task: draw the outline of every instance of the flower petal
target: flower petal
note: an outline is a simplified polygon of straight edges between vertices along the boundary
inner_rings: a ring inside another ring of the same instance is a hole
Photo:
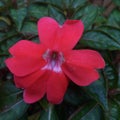
[[[30,86],[41,77],[42,79],[42,75],[43,76],[45,71],[43,70],[37,70],[37,71],[26,76],[21,77],[17,76],[14,75],[14,79],[15,83],[18,88],[26,88]]]
[[[23,40],[17,43],[12,47],[11,47],[9,51],[10,51],[10,52],[13,56],[12,58],[8,58],[5,62],[6,62],[6,64],[12,73],[16,75],[14,76],[24,76],[36,71],[37,70],[44,66],[45,65],[45,61],[42,58],[42,54],[44,51],[44,49],[39,45],[35,44],[35,43]]]
[[[45,64],[45,61],[41,60],[37,59],[39,60],[35,59],[37,60],[31,60],[31,59],[27,57],[23,59],[22,58],[18,59],[20,58],[16,58],[12,57],[14,58],[9,58],[5,61],[7,66],[10,70],[15,76],[20,76],[18,77],[22,76],[20,77],[28,75],[36,71],[36,70],[40,70]]]
[[[39,100],[45,95],[46,91],[46,82],[49,77],[49,76],[46,71],[36,82],[33,83],[35,84],[33,84],[29,87],[24,90],[24,95],[23,93],[24,101],[27,103],[33,103],[38,101]]]
[[[91,50],[73,50],[71,51],[65,55],[65,59],[68,64],[70,63],[78,65],[83,67],[94,68],[99,68],[97,69],[104,68],[105,67],[105,63],[103,58],[102,57],[97,51]]]
[[[21,57],[19,58],[24,57],[28,57],[26,56],[33,58],[37,58],[37,59],[41,57],[42,53],[46,50],[45,49],[41,44],[39,44],[26,40],[21,40],[18,42],[9,49],[9,51],[12,55],[16,57]]]
[[[45,17],[41,19],[38,22],[38,31],[41,43],[42,43],[51,49],[58,50],[62,51],[72,49],[76,44],[82,35],[84,29],[84,25],[83,25],[82,21],[78,20],[66,20],[64,24],[62,26],[58,24],[55,20],[49,17]]]
[[[96,70],[91,68],[87,68],[75,65],[76,64],[69,64],[65,63],[62,67],[64,73],[75,83],[80,86],[86,86],[99,79],[99,75],[97,71]]]
[[[76,45],[78,41],[81,37],[83,33],[84,27],[83,23],[81,22],[83,21],[77,20],[66,20],[64,24],[62,24],[64,25],[60,27],[58,32],[56,36],[57,40],[56,38],[56,44],[54,45],[58,45],[58,49],[62,50],[62,51],[66,50],[70,50],[71,49]]]
[[[38,32],[40,40],[40,42],[49,48],[52,48],[55,40],[55,36],[56,32],[59,27],[58,23],[53,19],[49,17],[45,17],[41,18],[38,22]]]
[[[47,97],[48,101],[54,104],[60,104],[58,103],[62,102],[64,95],[68,85],[68,81],[65,75],[62,73],[61,72],[59,73],[52,72],[50,77],[48,81],[47,82]]]

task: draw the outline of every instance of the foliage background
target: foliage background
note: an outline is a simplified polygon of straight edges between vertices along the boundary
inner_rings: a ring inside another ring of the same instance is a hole
[[[120,4],[120,0],[1,0],[0,3],[0,120],[120,120],[120,57]],[[29,105],[23,102],[22,95],[22,89],[17,89],[14,85],[13,78],[11,74],[4,64],[4,60],[9,57],[8,48],[14,44],[18,41],[22,39],[27,39],[31,41],[38,42],[37,27],[37,20],[44,16],[50,16],[54,18],[61,24],[67,19],[80,19],[84,22],[85,28],[84,34],[82,38],[78,44],[77,43],[76,49],[87,48],[94,49],[100,52],[106,61],[106,65],[105,69],[100,71],[101,79],[86,87],[79,87],[71,82],[65,95],[64,100],[61,104],[53,106],[47,102],[45,98],[38,102],[33,104]]]

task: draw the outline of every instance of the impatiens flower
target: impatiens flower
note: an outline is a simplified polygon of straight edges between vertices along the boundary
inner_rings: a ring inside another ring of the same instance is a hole
[[[38,22],[38,35],[39,33],[40,44],[35,43],[27,40],[22,40],[18,42],[9,49],[10,54],[11,53],[12,57],[7,59],[5,62],[10,70],[14,75],[14,80],[17,87],[20,88],[24,89],[24,95],[23,93],[24,101],[28,103],[33,103],[39,100],[45,95],[47,96],[48,101],[54,104],[58,104],[62,101],[67,88],[68,87],[69,79],[73,81],[76,84],[80,86],[86,86],[99,79],[99,75],[96,69],[100,69],[105,67],[105,63],[103,59],[99,53],[95,51],[87,49],[77,50],[72,50],[74,46],[75,46],[82,35],[83,33],[84,27],[82,21],[78,20],[66,20],[64,24],[63,25],[59,25],[55,20],[49,17],[42,17]]]

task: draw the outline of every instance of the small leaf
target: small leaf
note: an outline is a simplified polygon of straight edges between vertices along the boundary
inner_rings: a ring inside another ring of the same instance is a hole
[[[24,20],[27,14],[27,9],[25,8],[20,8],[18,9],[11,9],[10,14],[12,18],[16,25],[18,31],[20,31]]]
[[[48,16],[48,7],[44,5],[36,4],[31,4],[28,9],[28,15],[34,17],[38,19],[44,16]]]
[[[22,28],[21,32],[24,34],[32,34],[37,35],[38,34],[37,31],[37,23],[31,22],[25,22]]]
[[[120,27],[120,10],[118,9],[114,9],[109,16],[108,21],[108,25],[111,25],[116,27]]]
[[[4,108],[6,106],[10,106],[11,105],[18,100],[18,96],[21,92],[22,94],[22,91],[18,89],[10,82],[4,82],[6,83],[1,83],[0,88],[1,88],[0,91],[0,102],[1,100],[0,104],[0,108]]]
[[[110,100],[109,103],[109,113],[106,113],[106,119],[111,120],[119,120],[120,116],[120,106],[116,101],[112,100]]]
[[[8,18],[4,17],[0,17],[0,21],[1,20],[8,24],[9,25],[11,25],[11,22]]]
[[[26,111],[28,107],[29,106],[22,101],[24,100],[20,100],[20,101],[14,104],[14,105],[7,109],[3,112],[0,113],[0,120],[16,120],[21,118],[22,116]]]
[[[65,20],[65,16],[63,15],[62,11],[61,11],[58,9],[50,5],[49,6],[49,16],[54,18],[55,19],[60,23],[62,24]]]
[[[19,40],[21,39],[21,38],[16,31],[12,30],[10,31],[9,31],[6,33],[1,34],[2,37],[0,39],[0,56],[2,56],[0,62],[0,68],[6,67],[5,66],[4,60],[9,56],[8,49]]]
[[[84,87],[84,88],[89,95],[95,100],[106,110],[108,110],[108,105],[107,92],[107,88],[106,83],[103,76],[102,75],[101,73],[100,76],[101,74],[101,78],[98,80],[94,82],[90,85],[86,87]]]
[[[88,1],[86,0],[73,0],[72,5],[72,7],[76,9],[76,8],[80,7],[86,3]]]
[[[82,108],[81,106],[76,112],[75,110],[75,114],[74,112],[68,120],[103,120],[102,111],[100,107],[94,102],[88,102],[90,103],[86,103],[86,106],[85,104]]]
[[[112,26],[104,26],[106,25],[99,27],[98,26],[97,30],[101,30],[102,31],[113,39],[113,41],[114,41],[119,44],[120,44],[120,36],[119,38],[120,34],[120,29]]]
[[[85,29],[89,29],[87,28],[93,24],[96,17],[97,17],[98,11],[97,7],[92,5],[88,5],[90,6],[86,6],[81,8],[75,13],[73,18],[76,19],[81,19],[83,21],[85,28]]]
[[[106,63],[106,67],[104,69],[104,75],[108,81],[109,89],[114,89],[118,87],[118,80],[119,82],[118,77],[118,73],[116,67],[114,66],[112,60],[113,62],[112,58],[111,58],[109,53],[104,51],[103,55]]]
[[[120,42],[113,39],[110,35],[105,33],[104,31],[98,30],[91,30],[93,31],[89,31],[85,33],[82,39],[81,43],[82,43],[86,46],[93,47],[91,48],[102,50],[120,50]]]

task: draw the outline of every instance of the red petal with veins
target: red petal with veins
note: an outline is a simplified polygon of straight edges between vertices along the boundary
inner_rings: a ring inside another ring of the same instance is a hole
[[[14,79],[15,83],[18,88],[26,88],[30,86],[40,78],[45,74],[45,71],[43,70],[39,70],[26,76],[21,77],[17,76],[14,75]]]
[[[95,69],[82,67],[74,64],[70,64],[64,63],[63,67],[62,65],[63,69],[63,72],[75,83],[80,86],[86,86],[99,79],[99,74],[98,73]]]
[[[45,61],[42,58],[42,53],[44,52],[44,48],[43,50],[42,46],[38,45],[35,43],[23,40],[17,43],[12,47],[10,48],[10,52],[13,56],[12,58],[8,58],[5,62],[6,62],[6,64],[12,73],[16,75],[14,76],[24,76],[36,71],[37,70],[44,66],[45,65]]]
[[[49,78],[49,76],[50,76],[48,72],[45,72],[42,76],[38,78],[36,82],[35,82],[29,87],[24,90],[24,95],[23,93],[24,101],[27,103],[33,103],[39,100],[45,95],[46,91],[46,83]]]
[[[49,17],[45,17],[41,19],[38,22],[38,31],[41,43],[42,43],[48,47],[55,50],[61,50],[59,51],[69,50],[73,48],[76,44],[82,35],[84,28],[83,23],[79,20],[66,20],[64,24],[63,25],[59,25],[55,20]]]
[[[52,48],[56,39],[55,36],[56,38],[56,34],[58,27],[59,29],[59,24],[53,19],[49,17],[45,17],[41,18],[38,22],[38,32],[40,40],[40,42],[49,48]]]
[[[62,72],[58,73],[50,71],[51,73],[49,78],[47,82],[47,97],[48,101],[54,104],[60,104],[58,103],[62,102],[64,95],[66,91],[68,85],[68,81],[66,77]]]
[[[81,37],[83,33],[84,27],[83,23],[81,22],[83,21],[77,20],[66,20],[62,27],[61,28],[60,27],[56,36],[56,38],[57,38],[55,42],[55,46],[54,47],[58,46],[58,50],[59,49],[63,51],[72,49],[77,43],[78,41]]]
[[[86,50],[88,49],[84,50],[73,50],[69,52],[68,51],[66,55],[65,53],[65,59],[68,64],[70,63],[84,67],[91,68],[100,68],[98,69],[103,68],[105,67],[105,63],[104,60],[100,54],[96,51],[92,50]]]
[[[31,60],[33,58],[40,59],[42,54],[43,54],[43,51],[44,53],[46,49],[43,45],[39,44],[26,40],[22,40],[18,42],[9,49],[9,51],[12,55],[16,57],[21,57],[19,58],[24,57],[24,58],[27,57],[31,57]]]

